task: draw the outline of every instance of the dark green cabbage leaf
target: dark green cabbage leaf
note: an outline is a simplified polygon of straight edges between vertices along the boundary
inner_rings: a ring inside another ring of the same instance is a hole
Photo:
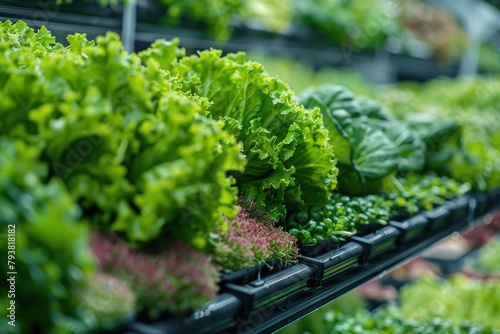
[[[299,102],[308,108],[319,107],[323,114],[325,127],[329,130],[331,142],[338,159],[340,190],[348,194],[357,194],[375,191],[382,184],[381,180],[394,172],[408,172],[422,170],[425,152],[425,144],[417,134],[383,110],[378,103],[370,99],[357,97],[344,87],[336,85],[326,85],[305,90],[299,97]]]

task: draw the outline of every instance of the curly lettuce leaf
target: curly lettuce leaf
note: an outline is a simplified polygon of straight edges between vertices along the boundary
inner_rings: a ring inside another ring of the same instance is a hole
[[[66,48],[51,45],[54,40],[42,34],[43,38],[22,24],[2,24],[6,34],[1,34],[0,47],[11,51],[0,55],[0,133],[12,138],[22,138],[41,147],[41,159],[50,165],[48,178],[60,178],[91,221],[102,229],[120,232],[132,241],[147,242],[153,239],[181,239],[198,247],[205,246],[207,236],[221,220],[220,212],[230,217],[236,213],[237,189],[233,186],[234,180],[227,172],[241,170],[245,162],[233,137],[222,129],[224,125],[208,118],[206,110],[208,101],[178,91],[179,80],[170,77],[153,62],[146,67],[137,55],[126,53],[117,35],[112,33],[97,38],[96,42],[87,41],[84,35],[68,36],[70,46]]]
[[[243,146],[243,151],[248,161],[244,172],[235,172],[234,176],[240,191],[247,200],[255,199],[259,205],[269,211],[273,219],[284,218],[288,210],[294,210],[300,207],[326,203],[336,185],[336,177],[335,158],[324,127],[321,114],[317,109],[308,110],[292,100],[294,94],[285,83],[268,75],[260,64],[246,61],[244,53],[233,54],[223,57],[220,50],[201,51],[195,56],[181,58],[176,65],[169,61],[167,69],[174,76],[179,76],[183,78],[181,89],[185,92],[206,98],[213,102],[208,111],[214,119],[224,122],[226,128]],[[146,64],[155,62],[149,55],[164,51],[167,58],[173,53],[169,48],[163,50],[154,45],[153,49],[142,54]],[[156,62],[160,66],[166,62]]]

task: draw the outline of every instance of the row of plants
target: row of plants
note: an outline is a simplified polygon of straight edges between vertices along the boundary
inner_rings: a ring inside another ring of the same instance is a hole
[[[318,0],[306,2],[299,0],[276,1],[272,0],[247,1],[223,0],[208,2],[201,0],[194,0],[179,2],[168,0],[158,0],[159,4],[166,8],[165,22],[169,24],[190,24],[194,26],[201,24],[206,26],[215,38],[225,41],[233,32],[234,28],[243,24],[249,27],[282,33],[302,30],[297,35],[316,39],[319,43],[326,42],[339,46],[346,53],[360,52],[360,50],[372,50],[380,46],[394,52],[424,55],[444,61],[455,60],[461,55],[467,42],[467,35],[455,17],[442,8],[417,1],[400,0],[396,1],[378,0],[345,2],[337,0],[320,1]]]
[[[494,238],[494,239],[481,248],[477,257],[473,263],[469,264],[472,268],[485,274],[497,275],[500,274],[500,263],[499,259],[500,255],[500,238]]]
[[[379,307],[371,312],[365,309],[361,297],[353,292],[330,305],[316,314],[311,314],[278,332],[282,334],[331,333],[431,333],[497,333],[500,326],[497,315],[499,304],[500,282],[496,280],[487,281],[470,279],[460,274],[455,275],[446,280],[427,274],[401,288],[398,301],[394,301]]]
[[[407,83],[394,87],[389,87],[381,91],[378,95],[380,101],[396,115],[398,119],[420,135],[426,143],[428,154],[425,162],[426,168],[445,173],[460,182],[468,182],[476,189],[485,190],[490,189],[500,182],[499,158],[500,154],[500,100],[496,92],[500,86],[500,76],[480,76],[455,80],[442,78],[423,85],[417,85],[413,83]]]
[[[382,47],[392,52],[409,54],[419,57],[433,57],[442,62],[456,61],[468,45],[469,37],[457,18],[443,8],[417,0],[378,0],[345,2],[337,0],[303,2],[299,0],[257,0],[252,1],[238,0],[219,0],[215,1],[195,0],[182,1],[166,0],[153,0],[139,3],[139,18],[149,21],[153,20],[166,25],[185,26],[206,30],[218,41],[225,42],[237,30],[246,27],[274,33],[284,33],[308,39],[314,38],[319,43],[332,43],[348,54],[358,53],[362,50],[372,50]],[[91,2],[98,2],[102,8],[106,7],[113,13],[118,14],[126,0],[56,0],[57,10],[79,11],[79,6],[84,8]],[[498,72],[500,68],[498,60],[498,49],[492,42],[481,46],[479,63],[481,67],[488,71]],[[84,11],[91,15],[95,7]],[[33,6],[41,6],[33,0]]]
[[[429,143],[373,100],[356,96],[343,87],[331,85],[307,91],[297,97],[285,82],[269,75],[259,63],[247,61],[243,53],[224,55],[218,50],[207,50],[186,58],[178,40],[155,42],[150,48],[138,53],[126,53],[117,34],[109,33],[89,42],[83,34],[68,35],[68,48],[56,42],[45,27],[36,32],[21,21],[14,24],[7,20],[0,25],[0,219],[5,229],[1,236],[7,245],[6,225],[16,226],[16,266],[19,277],[16,304],[20,307],[15,328],[4,317],[0,323],[1,332],[85,333],[112,326],[134,312],[148,317],[185,315],[217,296],[220,274],[278,259],[281,267],[294,263],[298,255],[297,238],[303,245],[329,239],[338,242],[371,223],[385,224],[387,220],[430,208],[468,191],[470,185],[449,179],[446,169],[437,174],[428,162]],[[500,185],[495,178],[487,178],[487,189]],[[7,292],[0,297],[0,306],[8,308]],[[2,272],[9,272],[6,261],[1,262]],[[7,259],[7,247],[0,253]]]
[[[500,329],[500,322],[497,316],[500,305],[500,281],[496,280],[486,281],[470,279],[462,275],[456,275],[447,280],[440,280],[434,277],[424,277],[413,283],[406,286],[400,291],[401,305],[401,314],[407,317],[411,317],[417,321],[425,319],[431,319],[435,317],[445,319],[457,326],[466,319],[470,322],[497,330]]]
[[[469,254],[465,259],[465,268],[446,278],[435,276],[441,274],[439,268],[420,257],[404,266],[393,271],[385,282],[376,284],[372,281],[358,289],[352,291],[319,310],[280,330],[279,334],[334,333],[340,332],[351,333],[497,333],[500,328],[497,315],[499,304],[500,283],[499,279],[500,264],[497,260],[500,243],[497,237],[492,239],[476,251]],[[466,233],[484,233],[484,228],[496,224],[493,220],[491,223],[478,227]],[[447,255],[447,250],[440,246],[440,252]]]
[[[464,320],[460,324],[456,325],[449,321],[438,317],[419,320],[410,319],[403,316],[395,309],[384,310],[372,314],[364,310],[360,310],[353,314],[345,314],[333,311],[326,314],[324,321],[325,324],[320,333],[350,333],[363,334],[367,333],[388,334],[410,333],[421,334],[427,333],[452,334],[459,334],[476,333],[481,334],[496,333],[493,329]]]
[[[354,73],[326,67],[314,73],[311,65],[286,57],[268,56],[252,53],[251,58],[264,64],[269,72],[286,80],[299,95],[304,93],[307,85],[315,86],[327,84],[329,80],[341,82],[356,94],[367,96],[380,102],[385,109],[390,111],[393,117],[418,134],[426,145],[425,169],[432,170],[451,176],[459,182],[468,182],[475,188],[483,190],[492,189],[498,182],[497,160],[499,143],[498,136],[499,131],[498,112],[500,105],[496,92],[500,84],[500,79],[498,75],[467,77],[457,79],[441,78],[425,83],[405,82],[395,85],[375,88]]]
[[[336,242],[343,241],[347,237],[357,233],[369,232],[372,224],[386,225],[390,219],[403,219],[422,210],[430,210],[448,200],[467,193],[470,188],[468,183],[460,183],[448,177],[428,173],[423,175],[413,174],[407,177],[393,179],[390,188],[394,186],[395,190],[383,191],[379,194],[373,194],[362,196],[352,196],[336,193],[331,198],[331,204],[319,207],[313,206],[307,211],[300,211],[289,216],[285,223],[287,230],[298,239],[299,244],[314,244],[330,240]]]

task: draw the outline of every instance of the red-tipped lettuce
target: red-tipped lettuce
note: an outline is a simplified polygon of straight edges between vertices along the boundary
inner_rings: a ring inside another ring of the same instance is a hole
[[[146,307],[151,314],[163,311],[167,311],[173,314],[180,314],[194,310],[215,297],[217,290],[217,273],[211,265],[207,256],[194,250],[181,242],[177,242],[160,254],[152,255],[139,252],[128,247],[122,240],[94,232],[91,241],[91,249],[97,260],[102,271],[113,275],[131,286],[136,293],[139,307]]]

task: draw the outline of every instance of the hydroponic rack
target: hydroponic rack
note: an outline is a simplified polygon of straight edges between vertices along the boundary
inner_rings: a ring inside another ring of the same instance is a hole
[[[371,233],[349,239],[337,249],[325,252],[313,257],[301,256],[298,264],[257,280],[242,284],[227,283],[222,286],[222,293],[214,300],[192,314],[182,319],[160,319],[153,321],[145,321],[131,318],[129,322],[116,329],[113,333],[136,333],[149,334],[172,333],[271,333],[312,312],[368,281],[383,275],[393,268],[407,261],[440,240],[456,231],[482,224],[486,214],[500,205],[500,189],[486,193],[474,193],[450,201],[430,211],[423,212],[400,221],[393,221]]]
[[[471,225],[499,203],[499,191],[488,193],[479,193],[459,198],[429,212],[419,214],[402,221],[397,221],[366,235],[354,237],[337,249],[326,252],[313,257],[302,257],[298,264],[257,280],[242,284],[229,283],[222,286],[222,293],[214,300],[192,314],[182,319],[160,319],[148,321],[133,317],[113,332],[140,333],[183,333],[187,331],[197,333],[269,333],[279,329],[339,297],[343,294],[399,265],[453,232]],[[110,30],[130,37],[129,44],[139,47],[146,46],[157,38],[171,38],[177,36],[181,38],[185,47],[193,49],[224,46],[215,44],[202,32],[139,22],[133,33],[124,33],[123,22],[134,18],[133,12],[123,16],[124,12],[110,12],[105,16],[58,12],[55,16],[45,11],[34,13],[32,8],[15,6],[11,0],[9,5],[0,5],[0,20],[13,19],[24,19],[34,27],[46,24],[61,41],[68,34],[76,32],[87,32],[89,39]],[[298,55],[306,52],[319,64],[325,63],[341,65],[345,58],[339,49],[331,46],[318,44],[315,48],[292,36],[264,36],[260,34],[251,34],[234,38],[224,47],[227,52],[265,45],[277,52],[285,52]],[[357,63],[366,63],[376,67],[376,62],[405,61],[404,69],[413,68],[424,78],[426,69],[431,74],[439,73],[439,68],[425,67],[425,61],[379,53],[353,54]],[[448,69],[446,73],[451,76],[457,69]],[[421,62],[417,67],[411,64],[415,61]],[[429,61],[430,66],[437,66]]]

